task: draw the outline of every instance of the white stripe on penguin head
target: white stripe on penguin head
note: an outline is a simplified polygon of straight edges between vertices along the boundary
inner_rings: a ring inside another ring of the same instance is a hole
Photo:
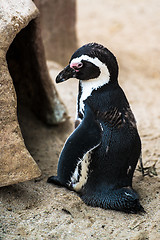
[[[96,66],[99,67],[100,73],[99,77],[97,78],[95,78],[95,80],[98,80],[97,85],[96,89],[97,88],[109,82],[110,78],[110,74],[108,69],[106,65],[100,61],[97,57],[93,58],[88,56],[89,55],[80,55],[82,56],[72,59],[73,60],[69,63],[72,64],[73,64],[81,62],[82,60],[90,62]],[[99,80],[100,80],[102,81],[101,83]],[[91,79],[93,81],[94,79]],[[91,80],[86,80],[89,81]],[[84,79],[83,81],[85,81]],[[102,80],[103,78],[103,81]]]
[[[69,63],[72,64],[77,63],[82,61],[82,60],[90,62],[96,66],[99,67],[100,73],[100,75],[96,78],[88,80],[80,80],[80,82],[82,89],[82,94],[80,100],[80,104],[79,108],[81,113],[83,113],[84,107],[84,100],[85,100],[91,95],[92,91],[97,89],[108,83],[109,83],[110,79],[110,74],[108,69],[106,65],[100,61],[97,57],[93,58],[88,56],[89,55],[80,55],[82,56],[72,59],[73,60]]]

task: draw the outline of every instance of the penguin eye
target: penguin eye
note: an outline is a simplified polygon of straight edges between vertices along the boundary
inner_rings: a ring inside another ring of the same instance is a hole
[[[83,67],[83,63],[81,62],[80,61],[77,65],[78,68],[82,68]]]
[[[83,63],[81,62],[74,63],[74,62],[70,64],[70,67],[74,69],[74,70],[78,72],[79,70],[79,69],[83,67]]]

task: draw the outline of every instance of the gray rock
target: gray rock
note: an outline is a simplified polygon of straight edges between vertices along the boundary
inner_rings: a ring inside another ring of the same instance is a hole
[[[31,0],[6,0],[4,1],[0,1],[0,186],[4,186],[28,180],[39,176],[41,173],[37,165],[29,153],[26,148],[22,137],[21,132],[17,119],[17,100],[13,83],[12,79],[8,71],[8,68],[6,60],[6,53],[11,43],[15,37],[18,32],[23,28],[34,18],[38,15],[38,11],[34,4]]]
[[[7,55],[7,61],[9,70],[13,80],[17,95],[18,101],[18,105],[25,105],[29,106],[39,118],[47,124],[51,125],[60,123],[65,121],[67,117],[66,109],[64,105],[60,99],[56,90],[50,78],[46,63],[44,48],[41,35],[40,17],[37,18],[29,22],[29,24],[18,33],[9,48]],[[39,1],[35,1],[37,6],[39,6]]]
[[[47,55],[54,56],[52,59],[56,60],[62,64],[66,64],[66,60],[77,47],[75,28],[75,1],[71,0],[60,1],[18,0],[2,0],[0,3],[0,187],[25,181],[40,176],[41,172],[37,165],[26,148],[24,143],[17,117],[17,104],[18,106],[18,111],[24,107],[32,109],[37,116],[47,124],[52,125],[63,122],[68,118],[66,108],[60,99],[56,90],[50,78],[46,63],[45,54],[41,33],[41,29],[39,13],[39,8],[43,15],[41,19],[43,19],[43,26],[50,34],[50,39],[46,45]],[[44,42],[46,41],[45,32],[43,30]],[[52,25],[52,20],[54,20],[54,25]],[[49,23],[47,16],[50,18]],[[44,26],[47,22],[48,24]]]

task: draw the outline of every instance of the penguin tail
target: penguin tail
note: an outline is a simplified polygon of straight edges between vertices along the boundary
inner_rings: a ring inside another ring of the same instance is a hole
[[[132,188],[128,187],[122,187],[124,188],[114,190],[110,190],[106,193],[100,192],[102,193],[96,193],[89,195],[88,194],[84,195],[81,196],[82,199],[87,205],[95,207],[100,207],[104,209],[110,209],[124,212],[129,213],[135,213],[133,214],[140,213],[145,213],[145,212],[144,208],[140,204],[138,195]]]

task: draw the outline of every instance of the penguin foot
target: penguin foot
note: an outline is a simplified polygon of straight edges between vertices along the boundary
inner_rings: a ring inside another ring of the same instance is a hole
[[[61,182],[60,181],[58,178],[58,176],[52,176],[47,179],[47,183],[55,184],[56,185],[62,187],[64,187],[70,190],[73,190],[71,187],[66,184],[64,184]]]
[[[59,181],[57,176],[52,176],[47,179],[47,183],[52,183],[59,186],[63,186],[60,181]]]
[[[87,194],[81,196],[82,200],[88,205],[95,207],[100,207],[106,209],[110,209],[124,212],[129,213],[140,213],[145,212],[144,208],[142,207],[139,201],[138,195],[137,194],[133,189],[129,188],[125,187],[127,188],[123,188],[114,190],[111,191],[111,190],[104,194],[103,192],[101,193],[95,193],[92,195],[88,196]]]

